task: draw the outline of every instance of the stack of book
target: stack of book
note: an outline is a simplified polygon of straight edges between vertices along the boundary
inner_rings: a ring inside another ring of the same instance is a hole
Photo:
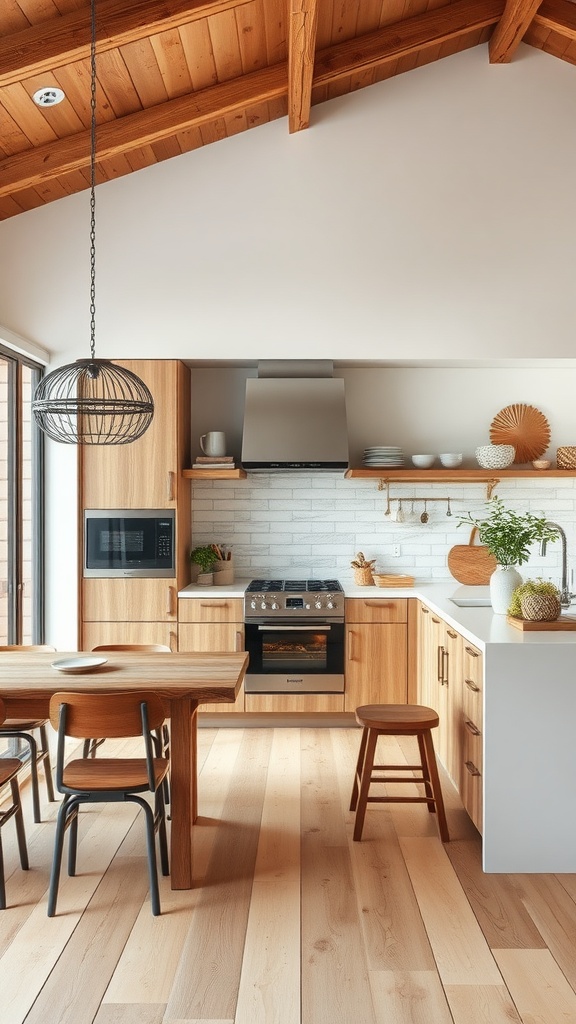
[[[197,469],[217,469],[226,470],[235,468],[235,461],[233,456],[218,456],[214,457],[210,456],[198,456],[195,461],[192,468]]]

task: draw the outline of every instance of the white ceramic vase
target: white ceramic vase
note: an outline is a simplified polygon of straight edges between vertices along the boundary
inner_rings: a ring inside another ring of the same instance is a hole
[[[523,580],[521,575],[514,566],[497,565],[490,578],[490,594],[492,609],[495,614],[506,614],[508,610],[514,590],[522,584]]]

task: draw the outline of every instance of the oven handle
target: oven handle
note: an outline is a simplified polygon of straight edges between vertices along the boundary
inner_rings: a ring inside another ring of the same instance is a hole
[[[304,631],[319,632],[330,632],[332,626],[300,626],[295,624],[293,625],[278,625],[276,626],[258,625],[258,631],[271,631],[275,632],[280,631],[296,631],[300,632]]]

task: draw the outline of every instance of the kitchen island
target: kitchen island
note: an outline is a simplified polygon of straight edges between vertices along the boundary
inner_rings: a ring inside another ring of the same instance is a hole
[[[342,581],[346,597],[382,600],[404,598],[422,601],[483,653],[483,867],[486,872],[576,872],[576,747],[572,725],[576,718],[576,631],[537,631],[523,632],[508,624],[505,616],[494,615],[490,607],[459,607],[451,600],[471,593],[477,598],[487,597],[487,587],[462,588],[455,582],[417,583],[412,589],[361,587]],[[244,584],[240,580],[232,589],[187,587],[179,597],[205,597],[208,588],[212,597],[241,597]],[[416,637],[409,636],[409,644],[416,644]]]

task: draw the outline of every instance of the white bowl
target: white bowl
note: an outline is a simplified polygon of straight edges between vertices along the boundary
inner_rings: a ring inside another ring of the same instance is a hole
[[[463,457],[462,453],[446,453],[438,455],[442,466],[446,468],[456,468],[461,465]]]
[[[478,463],[482,468],[491,469],[506,468],[513,463],[515,456],[515,448],[511,445],[484,445],[476,448],[475,454]]]
[[[420,468],[430,468],[434,464],[436,456],[431,454],[418,454],[412,456],[412,462],[415,467]]]

